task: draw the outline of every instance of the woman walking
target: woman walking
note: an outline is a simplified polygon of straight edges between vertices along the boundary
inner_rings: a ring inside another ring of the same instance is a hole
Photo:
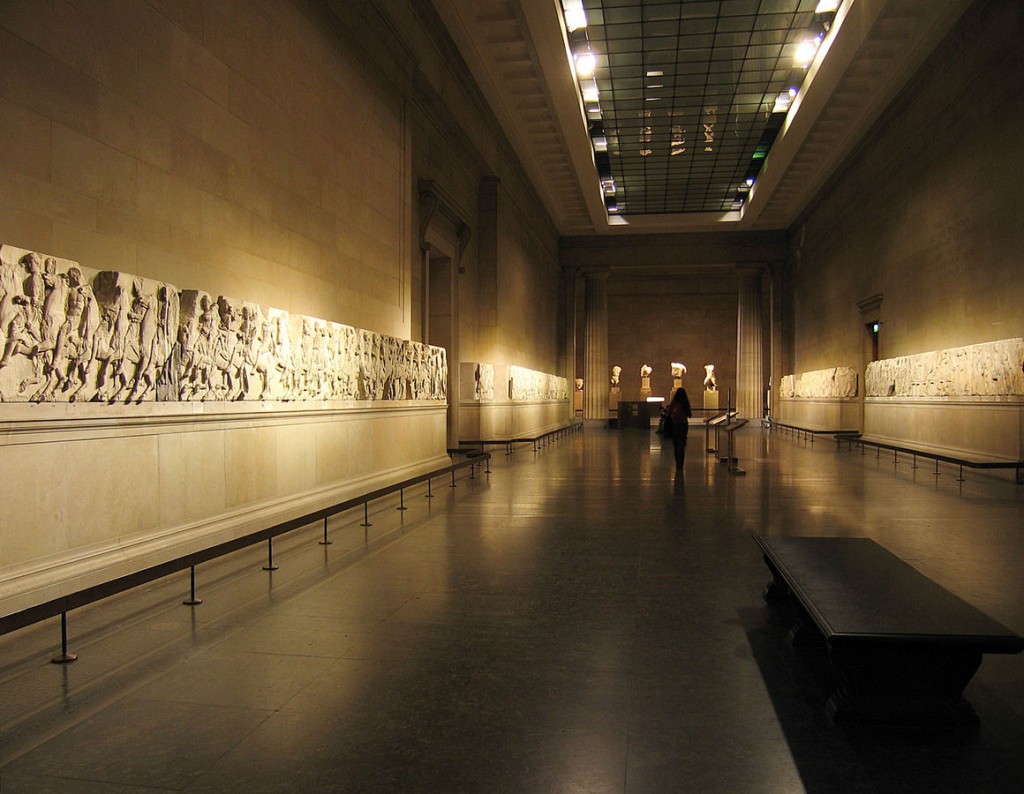
[[[672,438],[677,472],[681,472],[683,468],[689,427],[689,419],[692,415],[692,409],[685,389],[680,387],[676,391],[667,409],[667,418],[670,425],[669,434]]]

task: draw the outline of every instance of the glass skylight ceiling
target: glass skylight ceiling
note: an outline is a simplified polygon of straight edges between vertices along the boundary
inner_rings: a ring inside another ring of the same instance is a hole
[[[585,78],[577,68],[599,175],[604,183],[608,211],[626,214],[720,212],[739,209],[784,118],[789,99],[802,82],[805,68],[794,61],[800,43],[823,33],[835,14],[816,15],[817,0],[582,0],[588,25],[569,33],[570,46],[577,56],[588,47],[596,59],[593,79]],[[574,3],[562,0],[568,10]]]

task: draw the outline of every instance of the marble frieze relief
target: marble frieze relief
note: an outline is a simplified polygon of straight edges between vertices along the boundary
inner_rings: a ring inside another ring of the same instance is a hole
[[[509,370],[509,397],[513,400],[569,400],[569,383],[567,378],[537,371],[514,365],[510,365]]]
[[[780,397],[785,398],[810,399],[844,399],[855,398],[858,393],[858,372],[851,367],[836,367],[827,369],[794,374],[783,376],[780,383]]]
[[[147,401],[220,401],[447,400],[447,363],[444,349],[287,311],[119,272],[91,270],[71,261],[5,245],[0,246],[0,401],[140,403]]]
[[[904,356],[872,362],[868,365],[865,375],[867,397],[997,397],[1024,396],[1024,338],[1012,338],[961,347]]]

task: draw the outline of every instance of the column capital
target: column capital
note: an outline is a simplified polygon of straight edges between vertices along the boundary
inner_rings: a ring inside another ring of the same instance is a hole
[[[758,262],[736,262],[735,268],[738,275],[742,277],[750,277],[759,276],[768,270],[768,263],[763,261]]]
[[[607,279],[610,274],[610,268],[606,265],[588,265],[578,268],[578,272],[584,276],[588,280],[592,280]]]

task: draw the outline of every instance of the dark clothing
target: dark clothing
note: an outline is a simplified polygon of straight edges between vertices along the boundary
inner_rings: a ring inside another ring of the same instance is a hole
[[[689,427],[688,421],[692,414],[690,404],[684,393],[683,400],[674,400],[668,407],[668,418],[671,424],[671,433],[674,449],[676,469],[680,471],[683,467]]]

